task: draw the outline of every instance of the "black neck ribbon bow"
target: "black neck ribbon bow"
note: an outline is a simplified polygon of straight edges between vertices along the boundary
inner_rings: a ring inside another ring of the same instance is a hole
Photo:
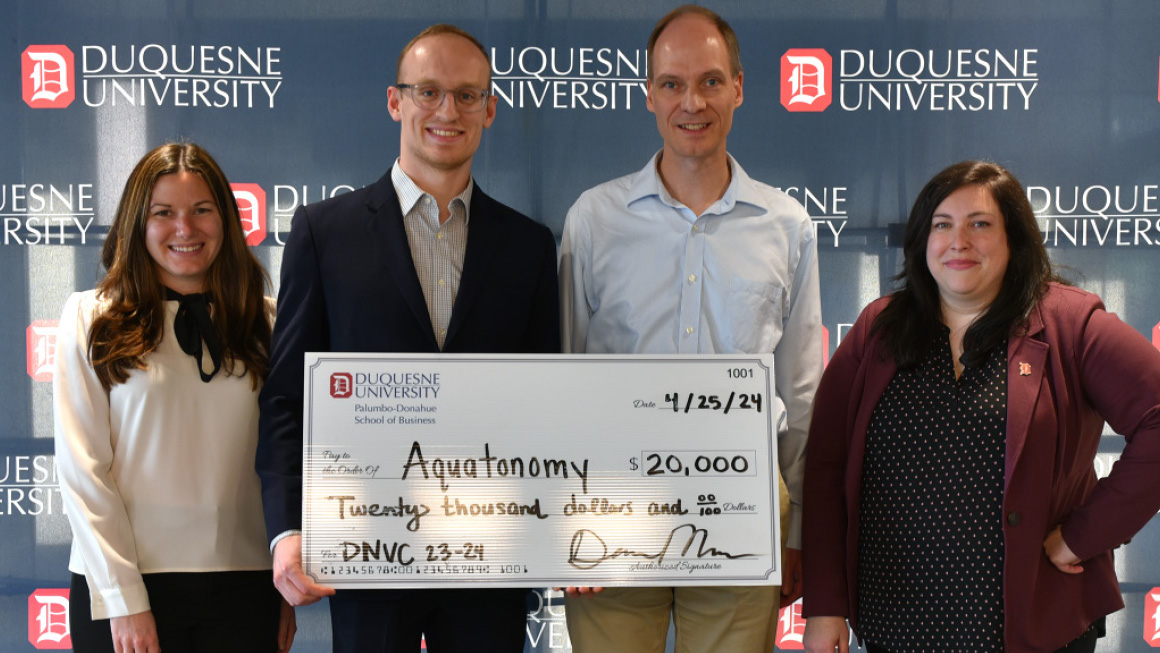
[[[220,370],[222,362],[222,346],[209,313],[209,298],[207,293],[182,294],[166,287],[166,299],[178,301],[179,305],[174,322],[174,333],[182,350],[197,360],[198,368],[202,381],[208,383]],[[203,340],[213,364],[213,371],[207,374],[202,365],[202,346]]]

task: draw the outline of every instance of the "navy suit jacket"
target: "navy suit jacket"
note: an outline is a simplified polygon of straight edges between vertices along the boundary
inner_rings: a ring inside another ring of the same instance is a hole
[[[389,172],[371,186],[297,209],[284,253],[276,324],[273,332],[270,373],[260,394],[260,432],[256,467],[261,480],[266,526],[271,539],[287,530],[301,528],[303,376],[305,351],[438,353],[439,349],[411,255],[398,200]],[[559,353],[560,347],[556,246],[550,230],[485,195],[477,185],[472,194],[463,271],[443,349],[447,353]]]

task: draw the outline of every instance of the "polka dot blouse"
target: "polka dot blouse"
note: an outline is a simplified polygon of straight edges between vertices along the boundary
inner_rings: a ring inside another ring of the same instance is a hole
[[[1003,603],[1002,595],[1003,545],[1002,510],[1007,400],[1006,343],[996,348],[982,367],[966,369],[959,379],[955,379],[948,331],[944,330],[932,341],[928,355],[919,366],[898,372],[875,409],[867,434],[861,497],[857,588],[859,629],[863,638],[894,653],[914,651],[1003,651]]]

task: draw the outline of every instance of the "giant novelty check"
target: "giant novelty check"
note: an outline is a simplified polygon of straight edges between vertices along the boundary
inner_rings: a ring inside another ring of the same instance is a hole
[[[771,585],[780,583],[778,520],[775,435],[784,418],[783,404],[773,394],[772,355],[671,357],[644,356],[307,354],[305,367],[303,554],[305,571],[317,582],[340,588],[462,586],[463,582],[513,587],[580,585]]]

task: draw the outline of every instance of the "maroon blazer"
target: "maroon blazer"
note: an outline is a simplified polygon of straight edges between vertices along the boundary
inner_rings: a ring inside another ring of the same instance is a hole
[[[1056,650],[1079,636],[1095,619],[1124,607],[1114,572],[1112,549],[1128,541],[1160,508],[1160,353],[1142,335],[1106,311],[1099,297],[1073,287],[1053,283],[1044,299],[1031,311],[1026,330],[1016,329],[1008,340],[1008,404],[1003,508],[1005,547],[1004,575],[1005,641],[1008,652]],[[856,590],[860,491],[866,432],[875,407],[897,370],[892,358],[884,354],[881,337],[868,335],[874,320],[890,300],[887,296],[866,307],[828,364],[816,396],[807,450],[803,512],[804,616],[845,616],[857,632]],[[1041,547],[1048,533],[1060,523],[1065,542],[1083,562],[1084,572],[1073,576],[1056,570]],[[1105,421],[1127,440],[1121,457],[1107,477],[1097,482],[1093,466]]]

